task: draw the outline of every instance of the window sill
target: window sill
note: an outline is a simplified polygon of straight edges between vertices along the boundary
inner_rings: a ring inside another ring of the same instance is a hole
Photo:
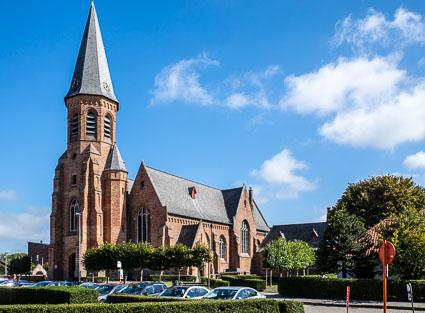
[[[246,253],[240,253],[239,256],[243,258],[250,258],[250,255]]]

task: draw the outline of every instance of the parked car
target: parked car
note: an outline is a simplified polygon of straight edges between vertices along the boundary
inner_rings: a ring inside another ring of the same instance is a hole
[[[7,287],[18,286],[17,281],[13,280],[8,280],[0,282],[0,287]]]
[[[231,286],[233,287],[220,287],[216,288],[204,296],[203,298],[208,299],[236,299],[257,298],[266,298],[266,297],[256,290],[252,288],[244,287],[235,287]]]
[[[76,282],[57,281],[52,281],[51,283],[46,286],[47,287],[62,287],[67,286],[67,287],[71,286],[75,286],[79,284]]]
[[[125,288],[120,291],[119,294],[140,295],[153,296],[157,295],[168,287],[165,284],[157,282],[142,282],[140,283],[134,284],[130,284]]]
[[[96,289],[100,286],[99,283],[89,282],[85,282],[80,284],[79,283],[79,287],[87,288],[88,289]]]
[[[175,297],[184,298],[199,299],[204,297],[210,291],[206,288],[201,286],[175,286],[169,288],[165,290],[161,293],[160,292],[159,297]]]
[[[0,276],[0,282],[5,281],[10,279],[6,276]]]
[[[53,282],[51,281],[41,281],[39,282],[34,284],[30,287],[45,287],[51,283]]]
[[[98,301],[99,303],[103,303],[107,302],[107,299],[108,295],[117,293],[128,286],[127,284],[120,284],[118,285],[100,285],[97,289],[99,293]]]

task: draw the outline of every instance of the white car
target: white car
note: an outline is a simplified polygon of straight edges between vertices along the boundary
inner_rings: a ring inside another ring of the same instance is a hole
[[[100,285],[97,289],[99,293],[98,301],[99,303],[103,303],[107,302],[107,299],[108,295],[117,293],[123,289],[127,287],[127,285],[125,284],[120,284],[118,285]]]
[[[221,299],[244,299],[251,298],[249,299],[256,298],[267,298],[256,290],[252,288],[246,287],[231,287],[220,287],[216,288],[204,296],[203,298],[208,299],[212,299],[216,300]]]
[[[157,296],[162,297],[177,297],[182,298],[199,299],[204,297],[210,291],[206,288],[201,286],[174,286],[165,290]]]

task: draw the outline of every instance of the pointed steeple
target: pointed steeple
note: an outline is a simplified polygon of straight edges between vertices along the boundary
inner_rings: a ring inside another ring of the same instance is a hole
[[[65,98],[81,94],[94,95],[100,95],[116,102],[118,102],[114,93],[102,39],[96,11],[92,1],[78,56],[70,88]]]
[[[116,144],[114,144],[109,153],[108,158],[105,165],[105,170],[115,170],[128,172],[125,166],[125,162],[123,161],[118,148]]]

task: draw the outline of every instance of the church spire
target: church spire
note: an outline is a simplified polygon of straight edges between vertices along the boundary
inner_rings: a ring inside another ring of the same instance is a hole
[[[98,95],[103,96],[118,103],[118,101],[115,96],[113,89],[106,57],[94,3],[92,1],[78,56],[70,88],[65,98],[68,98],[79,94],[94,95]]]

